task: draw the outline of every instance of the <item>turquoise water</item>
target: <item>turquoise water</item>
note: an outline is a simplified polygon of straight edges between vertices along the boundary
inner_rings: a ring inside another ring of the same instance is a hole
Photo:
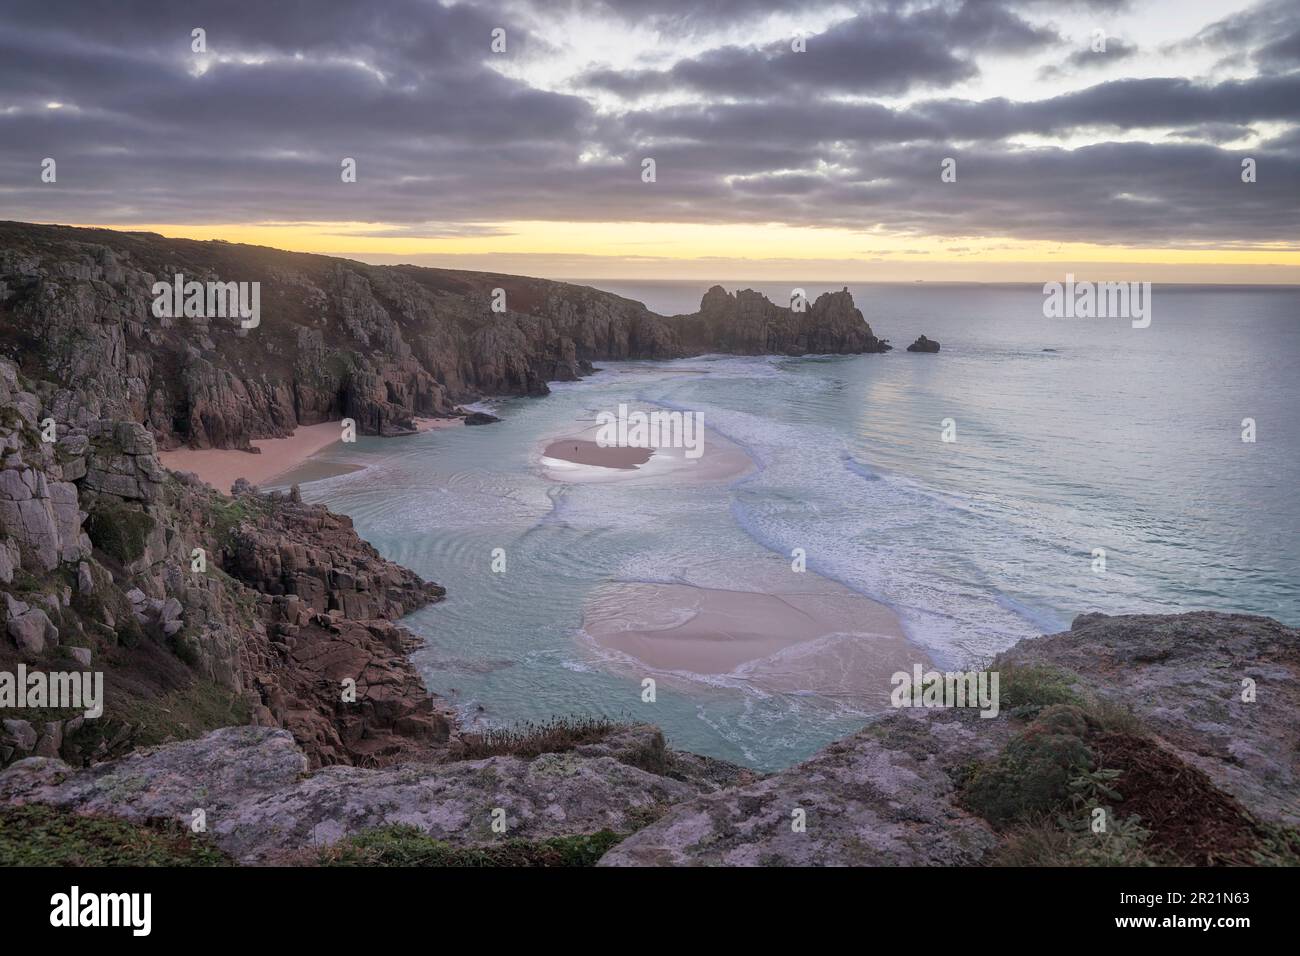
[[[1300,625],[1300,385],[1300,292],[1287,290],[1199,290],[1156,287],[1152,327],[1133,330],[1126,320],[1046,320],[1039,288],[912,286],[850,287],[873,328],[900,348],[889,355],[792,359],[711,357],[668,363],[610,363],[585,382],[555,386],[552,396],[493,403],[502,424],[337,446],[325,456],[369,465],[364,471],[307,485],[303,495],[353,516],[359,532],[387,556],[448,587],[448,600],[405,619],[428,644],[414,656],[431,689],[450,697],[468,718],[503,724],[573,712],[648,719],[662,726],[675,746],[767,768],[786,766],[861,725],[867,715],[815,695],[768,693],[726,678],[662,680],[655,704],[641,703],[640,673],[611,665],[581,636],[582,604],[592,589],[608,581],[672,582],[727,588],[743,568],[786,561],[792,548],[806,549],[809,568],[895,608],[908,635],[944,667],[979,660],[1029,635],[1063,629],[1076,613],[1218,609],[1261,613]],[[757,464],[748,475],[712,485],[648,479],[606,484],[570,484],[544,479],[536,465],[538,442],[624,400],[701,412],[706,426],[746,449]],[[703,289],[695,284],[635,288],[603,284],[666,312],[691,311]],[[922,332],[944,344],[939,356],[906,354],[901,348]],[[1241,421],[1256,419],[1258,441],[1241,442]],[[506,551],[506,573],[491,572],[492,549]],[[941,442],[942,420],[955,420],[957,442]],[[1106,549],[1106,572],[1094,572],[1094,548]],[[778,300],[789,296],[785,285],[759,288]]]

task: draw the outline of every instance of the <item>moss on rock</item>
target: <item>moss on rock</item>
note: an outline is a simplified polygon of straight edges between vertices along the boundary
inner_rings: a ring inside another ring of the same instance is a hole
[[[610,830],[536,841],[510,839],[475,847],[459,847],[434,839],[414,826],[396,825],[364,831],[320,852],[318,863],[328,866],[515,867],[592,867],[608,850],[623,838]]]
[[[107,817],[87,815],[39,804],[0,807],[0,866],[64,866],[87,867],[114,866],[222,866],[231,864],[230,859],[201,835],[192,834],[175,821],[140,824]]]
[[[155,526],[154,519],[146,512],[109,499],[100,498],[96,502],[86,521],[85,527],[93,545],[101,551],[111,556],[124,565],[130,565],[144,555],[148,539]]]
[[[1036,720],[1009,742],[1001,756],[991,763],[971,767],[962,783],[963,800],[969,808],[996,826],[1002,826],[1054,811],[1068,800],[1070,780],[1079,772],[1094,769],[1094,758],[1086,740],[1089,724],[1087,716],[1079,707],[1058,703],[1044,709]]]

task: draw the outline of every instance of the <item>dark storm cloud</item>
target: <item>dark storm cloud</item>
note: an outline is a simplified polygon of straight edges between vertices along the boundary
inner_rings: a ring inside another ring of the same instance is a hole
[[[559,11],[573,12],[583,16],[613,16],[626,23],[649,24],[660,29],[680,28],[687,32],[725,24],[734,24],[760,20],[775,14],[793,17],[827,6],[822,0],[686,0],[552,0],[545,6],[548,13]],[[1005,10],[1039,11],[1060,6],[1059,0],[953,0],[951,5],[965,7],[971,16],[988,9],[994,18],[1000,18]],[[844,0],[834,6],[853,11],[893,11],[910,5],[892,0]],[[1076,6],[1101,11],[1119,10],[1129,5],[1130,0],[1076,0]]]
[[[1212,84],[1161,78],[1111,81],[1048,99],[1024,102],[998,98],[976,101],[937,98],[922,100],[904,109],[839,101],[820,104],[814,112],[802,104],[732,103],[700,107],[688,106],[630,112],[622,120],[627,134],[645,145],[679,136],[743,147],[760,138],[766,144],[795,144],[988,141],[1032,134],[1047,136],[1088,128],[1112,128],[1126,131],[1260,120],[1300,122],[1300,77],[1299,73]]]
[[[971,54],[978,52],[1024,51],[1047,44],[1056,38],[1052,31],[1032,25],[1000,5],[968,2],[954,7],[931,7],[900,13],[889,10],[869,10],[842,21],[806,39],[806,51],[794,52],[792,38],[757,48],[729,45],[683,61],[664,71],[592,71],[582,79],[588,85],[628,96],[675,90],[726,96],[767,97],[801,92],[898,94],[918,85],[942,86],[968,79],[979,73]]]
[[[1019,56],[1065,42],[1049,27],[1054,3],[984,1],[853,5],[797,55],[784,43],[756,49],[724,42],[665,71],[590,74],[587,81],[630,96],[653,90],[689,96],[682,105],[599,113],[584,96],[544,91],[498,72],[488,43],[494,26],[507,28],[510,56],[545,55],[549,47],[527,29],[556,8],[538,2],[524,18],[517,3],[443,7],[429,0],[378,3],[236,2],[75,4],[9,0],[0,37],[0,218],[107,223],[354,221],[376,223],[369,235],[403,237],[491,236],[512,219],[769,223],[870,228],[938,235],[981,234],[1059,240],[1154,243],[1295,241],[1300,187],[1300,72],[1285,70],[1290,42],[1280,4],[1261,4],[1268,31],[1240,18],[1225,18],[1193,42],[1260,63],[1261,75],[1216,83],[1180,78],[1121,79],[1049,98],[963,100],[943,93],[944,86],[975,76],[988,56]],[[767,17],[774,4],[736,0],[715,6],[648,0],[643,4],[572,4],[583,16],[631,16],[635,8],[704,37],[710,24]],[[1102,143],[1079,149],[1016,147],[1013,137],[1147,129],[1177,131],[1168,143]],[[1271,138],[1249,154],[1259,165],[1258,183],[1240,183],[1241,152],[1219,147],[1263,129]],[[871,101],[866,96],[909,90],[926,94],[906,107]],[[207,29],[206,70],[190,50],[190,30]],[[359,182],[342,185],[338,165],[344,156],[358,160]],[[948,155],[958,160],[958,182],[939,183],[939,162]],[[40,184],[40,161],[58,159],[58,183]],[[641,183],[640,162],[647,155],[657,160],[658,182]]]
[[[502,76],[487,65],[493,20],[474,10],[413,1],[369,7],[353,3],[196,3],[184,7],[152,3],[81,5],[18,2],[8,7],[0,49],[0,184],[21,189],[16,217],[86,221],[147,220],[183,222],[276,219],[435,220],[443,188],[480,196],[542,168],[572,163],[574,143],[590,136],[592,111],[582,99],[537,90]],[[59,161],[59,183],[42,186],[36,174],[45,155]],[[358,160],[359,181],[342,190],[338,166],[344,156]],[[207,30],[208,58],[191,53],[191,29]],[[526,34],[512,30],[511,49],[527,45]]]
[[[917,112],[941,126],[953,139],[992,139],[1028,133],[1057,134],[1080,128],[1114,127],[1126,130],[1159,128],[1207,122],[1237,122],[1253,120],[1300,121],[1300,74],[1228,81],[1212,85],[1179,78],[1128,79],[1101,83],[1080,91],[1038,101],[1020,102],[1000,98],[981,101],[931,101],[918,105]]]
[[[1273,71],[1288,70],[1300,67],[1300,3],[1295,0],[1267,0],[1209,25],[1180,47],[1202,46],[1221,52],[1228,63],[1249,59],[1262,70]]]
[[[909,151],[887,146],[873,152],[865,159],[858,178],[884,177],[904,193],[909,220],[927,232],[952,235],[983,233],[990,222],[999,223],[1004,234],[1045,240],[1164,244],[1170,241],[1218,243],[1233,239],[1249,242],[1292,237],[1296,218],[1295,201],[1286,201],[1300,186],[1300,169],[1284,155],[1263,149],[1250,153],[1273,181],[1246,185],[1240,180],[1242,154],[1199,144],[1108,143],[1071,150],[1053,148],[1014,150],[991,146],[956,152],[958,177],[951,194],[938,184],[939,154],[929,164],[917,163]]]

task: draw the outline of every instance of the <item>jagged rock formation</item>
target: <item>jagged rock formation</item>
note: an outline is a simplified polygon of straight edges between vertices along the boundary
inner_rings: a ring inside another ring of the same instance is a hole
[[[875,336],[856,308],[847,288],[838,293],[824,293],[802,313],[773,304],[764,296],[752,290],[742,290],[734,295],[715,285],[703,297],[700,311],[692,316],[676,317],[675,322],[683,345],[688,351],[745,354],[839,354],[889,351],[890,346]]]
[[[965,807],[957,785],[968,766],[992,760],[1024,725],[1010,713],[988,720],[964,710],[927,710],[888,715],[797,766],[750,785],[692,798],[612,849],[601,865],[852,865],[966,864],[983,861],[999,843],[993,828]],[[1300,692],[1300,632],[1267,618],[1201,612],[1166,616],[1079,616],[1069,632],[1024,641],[994,661],[990,669],[1029,665],[1059,669],[1078,689],[1124,706],[1156,734],[1141,745],[1155,752],[1165,748],[1206,774],[1214,786],[1235,797],[1254,819],[1293,825],[1300,821],[1298,725],[1294,718]],[[1252,704],[1240,700],[1243,678],[1257,681],[1260,697]],[[792,832],[791,814],[797,807],[807,811],[807,833]],[[1201,806],[1203,817],[1213,817],[1214,809]]]
[[[10,361],[0,360],[0,449],[0,586],[3,590],[0,671],[13,673],[18,663],[43,671],[102,670],[105,676],[106,713],[90,721],[75,711],[5,712],[0,731],[0,765],[34,753],[83,763],[119,754],[134,745],[197,734],[211,727],[246,722],[289,729],[313,766],[338,763],[377,765],[455,745],[451,713],[428,696],[407,655],[415,638],[393,621],[443,595],[443,589],[384,559],[356,535],[349,519],[287,497],[245,493],[230,501],[188,476],[171,476],[159,465],[153,438],[141,423],[96,420],[46,429],[49,410]],[[344,681],[355,681],[355,700],[344,700]]]
[[[823,295],[803,314],[776,306],[751,290],[732,297],[716,287],[708,292],[697,316],[659,317],[634,301],[580,286],[521,277],[413,267],[377,267],[342,259],[219,242],[170,240],[151,234],[0,222],[0,353],[14,360],[30,380],[43,382],[41,400],[60,425],[84,427],[100,419],[143,423],[160,446],[247,448],[251,439],[286,436],[298,425],[352,417],[363,434],[393,435],[413,431],[413,417],[456,415],[458,404],[491,394],[545,394],[548,380],[573,380],[591,370],[593,360],[665,359],[707,352],[803,354],[813,352],[855,353],[885,350],[845,292]],[[154,317],[152,286],[180,275],[192,282],[260,282],[260,325],[243,330],[236,319]],[[507,312],[492,312],[493,289],[504,289]]]
[[[999,842],[991,826],[955,803],[953,774],[962,763],[980,755],[991,757],[1006,738],[953,711],[891,715],[853,736],[830,745],[805,762],[751,784],[696,797],[673,808],[663,819],[636,833],[605,855],[600,865],[720,865],[735,866],[972,865],[980,862]],[[805,830],[795,828],[797,812],[803,813]]]
[[[245,862],[270,861],[384,824],[409,823],[446,842],[474,847],[504,838],[489,827],[493,808],[505,809],[509,837],[541,838],[609,830],[628,835],[602,858],[601,865],[963,865],[988,863],[1017,832],[973,799],[971,781],[1004,761],[1010,797],[1038,796],[1036,774],[1063,781],[1074,771],[1104,768],[1117,755],[1137,756],[1136,774],[1111,782],[1123,792],[1111,805],[1114,845],[1081,827],[1087,854],[1129,847],[1132,832],[1123,815],[1130,803],[1152,818],[1168,803],[1171,819],[1146,819],[1155,851],[1173,844],[1196,856],[1207,839],[1230,845],[1208,850],[1205,859],[1250,863],[1262,852],[1273,862],[1294,862],[1300,852],[1300,834],[1260,824],[1293,825],[1297,817],[1295,722],[1300,632],[1264,618],[1198,613],[1169,616],[1081,616],[1069,632],[1023,642],[991,665],[1024,683],[1004,687],[1005,707],[998,717],[985,720],[969,709],[902,711],[882,717],[795,767],[767,776],[668,749],[656,728],[635,725],[558,753],[463,760],[451,752],[441,763],[401,763],[377,770],[338,766],[311,773],[300,747],[283,731],[253,728],[223,730],[75,772],[57,759],[28,758],[0,773],[0,803],[41,802],[88,813],[187,821],[202,806],[217,845]],[[1084,744],[1085,735],[1098,754],[1098,764],[1070,768],[1058,756]],[[1243,675],[1256,680],[1260,696],[1252,703],[1239,701]],[[1090,820],[1090,809],[1065,802],[1058,811]],[[1123,716],[1108,715],[1084,698],[1121,705]],[[1079,705],[1046,703],[1077,690]]]
[[[202,738],[142,752],[74,774],[58,760],[25,759],[0,776],[0,802],[43,802],[88,813],[106,813],[132,820],[166,819],[189,820],[194,809],[204,808],[210,833],[221,848],[243,862],[267,861],[280,852],[328,844],[368,828],[397,823],[415,825],[438,838],[457,843],[486,843],[498,838],[492,828],[494,808],[502,808],[511,837],[539,838],[604,830],[631,831],[673,804],[718,787],[711,773],[698,772],[691,762],[668,762],[661,733],[654,727],[633,725],[602,741],[561,753],[546,753],[527,759],[507,755],[442,763],[405,764],[385,769],[333,766],[305,776],[308,763],[288,732],[263,728],[233,728],[216,731]]]
[[[916,341],[907,347],[907,351],[911,352],[932,353],[938,353],[940,350],[940,343],[936,341],[928,339],[923,333]]]
[[[356,535],[350,518],[330,512],[326,507],[273,498],[273,508],[254,509],[230,532],[230,543],[224,550],[223,569],[263,595],[295,597],[305,613],[327,614],[335,609],[348,620],[396,619],[445,595],[443,587],[423,581],[412,572],[384,559],[375,549]]]

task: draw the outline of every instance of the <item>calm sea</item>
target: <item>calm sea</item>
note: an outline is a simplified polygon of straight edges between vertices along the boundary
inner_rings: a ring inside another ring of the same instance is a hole
[[[414,656],[432,690],[450,696],[468,718],[505,724],[569,713],[597,713],[658,723],[675,746],[767,768],[786,766],[863,724],[867,716],[813,695],[763,693],[726,678],[665,680],[653,705],[641,703],[639,677],[607,667],[581,635],[583,601],[592,588],[610,580],[675,582],[725,588],[741,566],[806,549],[810,569],[894,607],[910,637],[945,667],[977,662],[1027,636],[1062,629],[1080,612],[1166,612],[1205,608],[1266,614],[1300,626],[1300,289],[1155,287],[1151,327],[1137,330],[1125,319],[1047,319],[1039,286],[850,285],[855,300],[875,331],[898,347],[888,355],[791,359],[711,357],[667,363],[610,363],[585,382],[555,386],[552,396],[492,403],[503,424],[338,446],[326,455],[371,467],[307,486],[303,494],[353,516],[359,532],[388,556],[447,586],[450,599],[406,619],[428,645]],[[701,411],[706,425],[747,449],[759,467],[745,479],[686,489],[671,483],[569,485],[542,479],[534,466],[537,441],[624,400]],[[696,310],[703,283],[592,283],[669,314]],[[943,344],[938,356],[909,354],[902,349],[922,332]],[[749,284],[776,301],[788,301],[792,284]],[[489,571],[493,548],[506,549],[507,573]],[[1243,419],[1254,419],[1257,440],[1242,442]],[[811,297],[830,287],[803,283]]]

